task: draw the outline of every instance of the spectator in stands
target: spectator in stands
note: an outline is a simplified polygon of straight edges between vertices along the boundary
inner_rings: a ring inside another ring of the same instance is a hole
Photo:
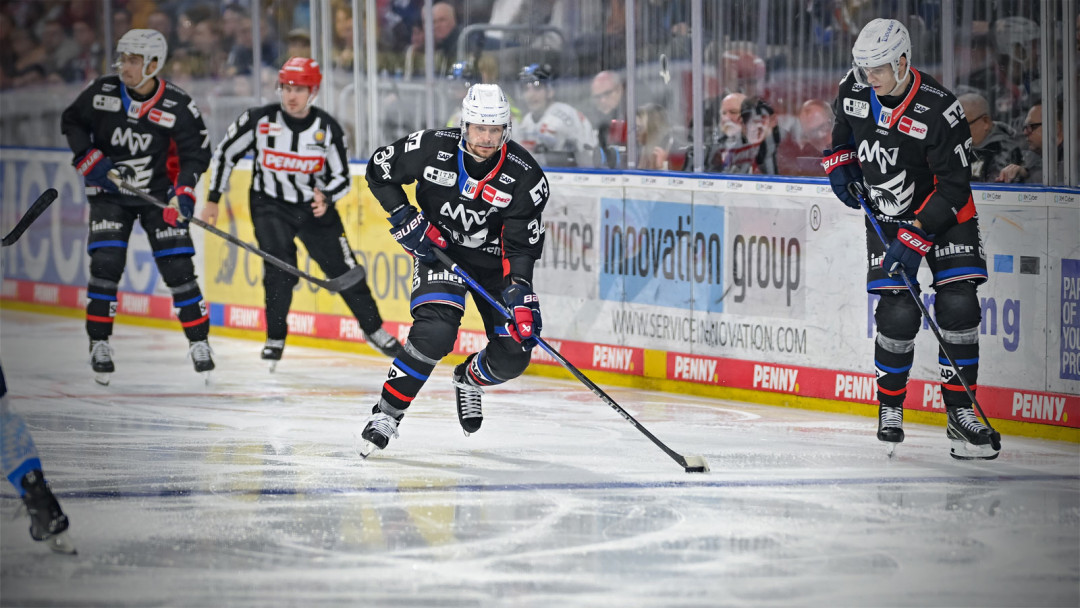
[[[514,138],[532,154],[543,166],[590,166],[593,158],[593,151],[596,147],[596,132],[584,114],[567,104],[555,100],[555,72],[551,65],[534,63],[524,67],[519,74],[519,92],[528,112],[521,118],[520,129],[515,128]]]
[[[125,8],[115,8],[112,17],[112,34],[114,39],[111,46],[115,48],[116,44],[123,35],[132,28],[132,13]]]
[[[626,111],[624,97],[624,85],[620,76],[614,72],[605,70],[598,73],[593,79],[591,85],[591,98],[596,111],[597,139],[597,153],[593,163],[598,167],[617,168],[625,165],[625,161],[620,158],[620,154],[625,152],[625,147],[621,145],[613,145],[609,140],[609,132],[612,126],[612,121],[626,121]]]
[[[423,0],[391,0],[388,5],[381,12],[379,18],[380,52],[403,52],[411,44],[413,27],[422,23],[421,11],[424,4]]]
[[[176,29],[174,25],[174,21],[171,14],[162,10],[156,10],[148,15],[147,20],[147,28],[156,30],[164,36],[170,49],[175,49],[177,45]]]
[[[247,9],[237,3],[233,2],[225,6],[222,10],[220,23],[221,41],[223,48],[232,48],[236,45],[239,32],[245,21],[250,25],[250,15]]]
[[[731,93],[723,97],[719,105],[719,112],[707,108],[705,115],[707,120],[705,124],[705,156],[704,169],[709,172],[725,172],[732,159],[731,151],[745,146],[747,142],[743,133],[742,105],[747,96],[741,93]],[[687,166],[692,167],[692,159],[688,159]],[[715,122],[718,118],[719,124]]]
[[[645,170],[665,170],[669,168],[668,157],[674,143],[671,124],[666,111],[661,105],[650,103],[641,106],[637,109],[635,117],[635,131],[638,147],[638,155],[637,168]]]
[[[440,0],[432,5],[433,36],[436,55],[441,54],[444,60],[452,63],[456,56],[457,44],[461,29],[457,22],[454,5],[449,2]],[[449,63],[445,69],[440,70],[437,65],[436,71],[445,75],[449,70]]]
[[[10,83],[13,88],[27,87],[39,84],[45,80],[47,55],[46,51],[38,42],[30,30],[26,28],[15,28],[9,33],[9,38],[14,55],[14,61],[10,78]]]
[[[1010,164],[1002,169],[996,181],[1003,182],[1020,182],[1032,184],[1045,184],[1043,173],[1043,141],[1045,130],[1042,120],[1042,102],[1032,105],[1025,119],[1022,130],[1026,138],[1029,150],[1024,154],[1023,164]],[[1056,109],[1058,120],[1055,128],[1057,172],[1059,182],[1063,172],[1063,147],[1064,135],[1061,119],[1063,108],[1059,105]]]
[[[975,93],[968,93],[958,97],[970,128],[972,140],[972,151],[977,159],[971,161],[972,181],[985,182],[995,182],[1003,168],[1011,164],[1022,164],[1022,155],[1019,142],[1011,128],[1003,123],[993,121],[988,102],[983,96]]]
[[[283,57],[279,58],[278,63],[282,63],[290,57],[296,57],[311,58],[311,47],[310,34],[307,29],[300,28],[296,28],[289,31],[286,40],[286,52]]]
[[[350,5],[339,4],[334,10],[334,35],[332,53],[332,66],[337,69],[348,70],[352,69],[354,57],[353,15]],[[361,29],[363,29],[363,23],[360,23]]]
[[[996,80],[990,87],[988,99],[995,117],[1017,130],[1021,128],[1025,114],[1041,95],[1041,82],[1039,72],[1039,58],[1040,30],[1038,24],[1027,18],[1019,16],[1011,16],[996,20],[992,27],[993,42],[997,55]]]
[[[205,19],[195,24],[192,31],[190,55],[191,74],[193,78],[217,78],[222,72],[225,66],[226,54],[222,46],[221,27],[219,21],[212,19]]]
[[[78,52],[61,70],[61,76],[66,83],[87,83],[102,75],[103,49],[93,28],[86,21],[76,21],[72,26],[72,36],[77,46]]]
[[[79,51],[78,45],[69,35],[59,20],[54,19],[46,22],[42,28],[42,45],[46,52],[44,66],[51,80],[62,81],[62,72],[67,63],[77,55]]]
[[[834,116],[830,106],[822,100],[810,99],[803,103],[798,113],[798,128],[781,140],[777,153],[778,172],[782,175],[819,177],[823,175],[821,167],[821,159],[822,151],[831,147],[831,132]]]
[[[754,152],[750,155],[736,154],[733,158],[734,166],[729,166],[726,172],[762,174],[772,175],[777,173],[777,164],[776,157],[780,136],[774,109],[762,97],[747,97],[741,105],[741,115],[744,139]],[[736,165],[748,159],[750,160],[749,166]]]

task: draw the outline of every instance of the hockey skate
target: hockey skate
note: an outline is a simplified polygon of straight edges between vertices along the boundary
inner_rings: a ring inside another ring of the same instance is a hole
[[[953,458],[963,460],[992,460],[997,458],[1000,448],[999,438],[997,448],[994,447],[995,432],[984,424],[976,414],[971,404],[964,406],[947,406],[947,436],[952,442],[950,453]]]
[[[69,526],[68,518],[62,511],[58,502],[46,483],[41,470],[33,470],[26,474],[20,483],[26,494],[21,498],[32,521],[29,530],[32,538],[37,541],[44,541],[53,552],[75,554],[76,550],[65,532]]]
[[[277,363],[281,360],[285,343],[285,340],[272,340],[268,339],[261,352],[261,359],[269,362],[269,370],[272,374],[275,371]]]
[[[904,441],[903,420],[903,406],[890,406],[881,404],[879,407],[879,421],[877,433],[877,439],[888,444],[888,456],[892,457],[896,447],[900,443]]]
[[[385,356],[392,358],[396,358],[401,352],[402,346],[396,338],[380,327],[379,329],[369,334],[365,334],[366,339],[371,346]]]
[[[110,375],[116,370],[112,358],[113,350],[108,341],[109,340],[91,340],[90,345],[90,360],[92,368],[95,373],[95,382],[106,387],[110,382]]]
[[[191,341],[188,354],[191,359],[192,359],[195,371],[200,374],[204,374],[205,382],[210,383],[210,372],[216,368],[212,356],[213,352],[209,345],[207,340],[200,341]]]
[[[382,412],[377,404],[373,409],[373,413],[366,421],[361,437],[365,443],[359,448],[359,454],[366,459],[373,451],[385,449],[391,437],[398,437],[397,429],[399,421],[393,417]]]
[[[465,362],[459,365],[454,369],[452,382],[455,388],[456,406],[459,422],[466,437],[480,429],[483,420],[482,407],[482,401],[483,389],[473,383],[467,371],[475,356],[471,355]]]

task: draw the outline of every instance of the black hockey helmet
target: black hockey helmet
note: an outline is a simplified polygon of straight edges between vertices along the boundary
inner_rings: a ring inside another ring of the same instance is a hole
[[[532,63],[522,68],[518,78],[521,85],[526,86],[539,86],[544,85],[551,86],[556,77],[554,70],[550,64],[544,63]]]

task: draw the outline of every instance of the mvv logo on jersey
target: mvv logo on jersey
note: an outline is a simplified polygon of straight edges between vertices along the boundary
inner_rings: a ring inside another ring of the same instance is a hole
[[[114,129],[110,141],[111,145],[121,147],[127,147],[133,157],[134,156],[148,149],[152,142],[152,134],[142,134],[134,132],[129,126],[122,130],[119,128]]]
[[[296,173],[313,174],[323,170],[324,157],[317,157],[303,156],[269,149],[263,151],[262,165],[270,170]]]
[[[907,134],[917,139],[925,139],[928,129],[926,124],[912,119],[909,117],[905,116],[900,119],[898,126],[898,130],[903,133]]]

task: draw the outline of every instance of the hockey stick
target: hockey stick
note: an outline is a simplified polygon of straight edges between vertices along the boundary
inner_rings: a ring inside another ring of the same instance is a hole
[[[53,188],[49,188],[44,191],[35,201],[17,223],[15,227],[2,239],[2,246],[6,247],[14,244],[28,228],[49,206],[58,197],[58,192]]]
[[[319,279],[238,238],[211,225],[198,218],[180,216],[183,220],[188,221],[258,256],[287,273],[306,280],[323,288],[333,293],[338,293],[366,279],[366,272],[363,266],[355,266],[339,276],[331,279]],[[130,193],[146,202],[163,209],[168,208],[166,204],[161,202],[127,182],[117,176],[109,175],[111,179],[126,192]]]
[[[534,337],[542,349],[556,360],[596,395],[636,428],[688,472],[709,472],[708,462],[700,455],[681,455],[670,448],[644,427],[631,415],[557,351],[538,335]],[[466,282],[471,289],[509,320],[514,318],[505,305],[494,298],[463,269],[459,266],[440,249],[433,247],[433,251],[438,259]]]
[[[1001,450],[1000,433],[994,430],[961,371],[954,358],[948,351],[943,337],[936,322],[931,316],[910,279],[905,272],[901,271],[900,274],[909,292],[915,301],[937,340],[941,351],[949,362],[972,403],[982,417],[984,422],[991,432],[991,445],[995,451]],[[857,199],[886,250],[889,245],[888,241],[859,188],[859,184],[853,182],[848,188],[849,192]]]

